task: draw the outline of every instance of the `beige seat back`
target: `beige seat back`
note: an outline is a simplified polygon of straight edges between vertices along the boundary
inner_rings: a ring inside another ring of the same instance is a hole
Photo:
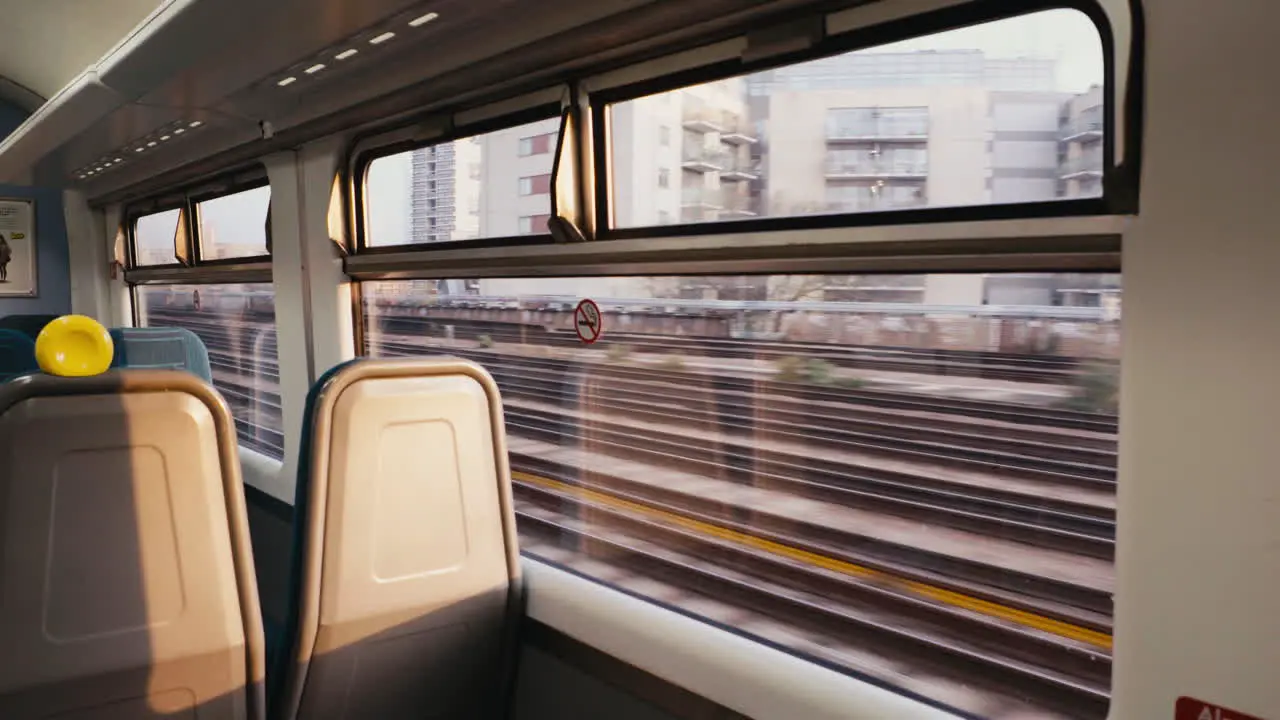
[[[0,719],[264,718],[264,648],[232,419],[224,401],[200,378],[178,371],[123,371],[90,378],[24,377],[0,387]]]
[[[287,678],[271,709],[276,718],[488,718],[504,713],[511,633],[519,614],[518,555],[500,398],[492,378],[474,363],[445,358],[437,359],[355,361],[334,369],[312,389],[309,406],[297,511],[301,544],[292,636],[286,640]]]

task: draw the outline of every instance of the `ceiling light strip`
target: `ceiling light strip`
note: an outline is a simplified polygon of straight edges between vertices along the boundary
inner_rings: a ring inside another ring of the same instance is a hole
[[[78,180],[85,180],[125,164],[129,158],[158,147],[160,143],[170,140],[188,130],[202,127],[205,123],[200,120],[179,119],[166,125],[141,138],[135,139],[115,150],[105,154],[70,173]]]
[[[384,45],[399,35],[395,28],[402,28],[406,25],[410,28],[419,28],[438,20],[441,14],[434,12],[424,12],[420,9],[403,13],[382,27],[364,31],[357,36],[345,40],[318,53],[306,61],[297,63],[276,76],[275,85],[280,88],[286,88],[294,85],[304,76],[315,76],[328,67],[328,63],[334,61],[346,61],[360,54],[360,50],[352,45],[362,42],[356,38],[363,37],[366,45],[376,48]]]

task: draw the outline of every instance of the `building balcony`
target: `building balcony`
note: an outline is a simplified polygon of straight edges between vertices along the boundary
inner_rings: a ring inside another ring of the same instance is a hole
[[[422,198],[434,198],[445,197],[452,198],[455,194],[455,186],[452,184],[437,184],[434,188],[428,185],[417,183],[413,183],[411,187],[415,197]]]
[[[923,179],[928,177],[928,162],[913,162],[873,161],[853,162],[837,160],[828,160],[825,167],[825,175],[828,180],[849,180],[895,178]]]
[[[1084,116],[1068,121],[1061,126],[1059,135],[1062,142],[1099,142],[1103,139],[1104,129],[1101,117],[1095,116]]]
[[[759,215],[754,198],[748,195],[731,192],[723,194],[723,202],[719,217],[726,219],[736,219],[754,217]]]
[[[724,131],[726,126],[724,112],[712,110],[705,108],[686,108],[683,117],[682,126],[687,130],[698,133],[720,133]]]
[[[732,166],[732,159],[727,153],[711,151],[701,148],[686,149],[682,155],[682,169],[698,172],[720,172]]]
[[[925,123],[872,122],[851,124],[827,125],[827,142],[832,144],[878,142],[925,143],[928,139],[928,127]]]
[[[1089,177],[1101,177],[1103,173],[1102,155],[1089,154],[1069,159],[1060,167],[1060,178],[1065,179],[1071,179]]]
[[[759,141],[754,129],[739,113],[702,106],[686,107],[683,115],[682,124],[685,129],[699,134],[717,133],[721,142],[732,145],[750,145]]]
[[[699,209],[710,209],[719,210],[724,207],[724,196],[722,191],[718,188],[688,187],[682,189],[681,196],[682,208]]]
[[[732,145],[751,145],[760,141],[754,128],[747,123],[738,120],[735,124],[727,126],[722,130],[720,140],[724,143]]]
[[[755,161],[747,160],[735,160],[720,171],[720,177],[721,181],[728,181],[747,182],[758,179],[761,175],[759,163]]]

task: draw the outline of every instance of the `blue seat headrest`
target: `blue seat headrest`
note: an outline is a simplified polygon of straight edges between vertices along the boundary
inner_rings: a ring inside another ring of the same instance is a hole
[[[0,329],[15,330],[34,340],[46,325],[59,317],[58,315],[40,314],[21,314],[0,317]]]
[[[40,370],[35,355],[35,344],[33,339],[18,330],[10,329],[0,329],[0,382],[9,380],[14,377]]]
[[[146,328],[116,328],[109,330],[116,349],[111,367],[118,368],[129,368],[174,369],[188,371],[211,383],[213,379],[207,348],[197,335],[187,329],[172,327],[150,327]]]

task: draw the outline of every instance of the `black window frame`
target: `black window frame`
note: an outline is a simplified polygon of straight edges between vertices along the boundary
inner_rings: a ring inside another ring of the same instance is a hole
[[[188,195],[188,216],[192,237],[193,267],[232,265],[271,259],[271,232],[267,231],[264,238],[266,249],[265,254],[238,257],[207,260],[203,258],[203,244],[200,237],[199,205],[205,202],[264,187],[270,188],[270,182],[265,178],[258,180],[240,182],[223,188],[206,190]],[[272,203],[269,197],[265,222],[268,229],[271,221]]]
[[[471,123],[453,125],[453,116],[467,108],[459,108],[443,113],[431,113],[426,118],[449,119],[447,132],[424,141],[406,140],[376,146],[357,152],[348,164],[350,176],[345,183],[350,200],[348,233],[351,254],[379,254],[500,248],[515,245],[555,244],[551,232],[444,241],[376,246],[369,245],[368,228],[367,178],[370,166],[378,159],[547,120],[562,119],[563,107],[561,103],[541,103],[524,109]],[[353,139],[352,146],[358,146],[361,141],[423,122],[421,117],[414,122],[381,128]],[[554,196],[555,168],[551,172],[551,195]],[[551,143],[551,152],[556,151],[557,143]]]
[[[523,256],[545,246],[553,265],[560,265],[555,247],[565,242],[549,233],[372,247],[366,245],[365,173],[375,158],[551,118],[554,107],[560,107],[561,122],[551,180],[556,181],[565,143],[586,140],[595,182],[579,190],[594,197],[583,211],[592,228],[585,240],[604,256],[615,239],[626,264],[637,262],[638,242],[658,239],[670,254],[682,237],[700,250],[710,238],[752,234],[766,238],[773,233],[893,226],[904,227],[1030,219],[1074,221],[1128,216],[1138,213],[1144,81],[1144,17],[1140,0],[1115,0],[1120,6],[1103,5],[1102,0],[1031,0],[1012,8],[1000,0],[975,0],[846,30],[823,38],[807,49],[751,60],[734,57],[614,86],[607,79],[579,105],[576,98],[611,72],[636,69],[679,53],[714,47],[717,42],[751,36],[752,29],[739,26],[680,42],[653,53],[623,59],[528,87],[521,92],[546,97],[548,89],[566,89],[559,101],[546,100],[515,104],[520,95],[497,93],[373,126],[352,138],[342,172],[349,203],[344,216],[349,246],[346,272],[357,280],[403,277],[443,277],[431,257],[452,268],[480,268],[491,256],[479,251],[521,248]],[[688,86],[1055,9],[1077,10],[1089,18],[1098,34],[1103,64],[1105,131],[1105,196],[1042,201],[770,218],[618,228],[608,228],[612,162],[605,119],[611,104]],[[1020,253],[1056,252],[1053,240],[1015,250],[1007,241],[970,241],[1000,256],[999,261],[973,263],[973,272],[987,268],[1009,270]],[[1116,73],[1120,62],[1109,12],[1128,11],[1123,79]],[[1118,267],[1118,237],[1113,234],[1101,245],[1090,244],[1091,252],[1100,253],[1090,268]],[[580,108],[591,125],[586,139],[566,130],[568,118]],[[843,1],[808,17],[816,26],[855,6]],[[460,115],[502,106],[520,109],[481,115],[482,120],[455,124]],[[859,258],[875,256],[878,250],[857,242]],[[1125,149],[1119,163],[1111,160],[1120,141]],[[910,264],[918,272],[930,264],[913,260]],[[920,246],[921,257],[931,255],[927,241]],[[866,272],[871,262],[851,263]],[[1115,119],[1123,107],[1123,128]]]
[[[174,210],[181,210],[180,222],[185,223],[189,238],[191,231],[191,211],[185,196],[177,199],[167,198],[139,207],[131,206],[125,214],[123,221],[126,233],[125,252],[126,263],[125,268],[126,273],[133,270],[158,268],[169,269],[191,267],[180,262],[175,254],[171,263],[138,265],[137,228],[140,219]]]
[[[171,271],[181,270],[197,274],[201,268],[235,266],[271,262],[270,231],[267,232],[267,253],[259,255],[209,260],[203,259],[198,220],[198,205],[203,202],[270,185],[264,170],[256,170],[225,174],[220,178],[193,185],[181,191],[150,200],[140,201],[127,205],[122,219],[126,232],[126,281],[131,273],[156,270]],[[175,209],[184,210],[183,219],[190,244],[190,263],[179,262],[176,257],[172,263],[139,265],[137,261],[137,225],[140,218]],[[269,200],[266,221],[268,228],[271,220],[272,205]],[[193,277],[192,282],[200,282]]]
[[[1134,214],[1138,211],[1142,77],[1142,17],[1136,0],[1129,1],[1133,21],[1127,97],[1117,99],[1116,44],[1111,24],[1103,7],[1093,0],[1031,0],[1016,5],[998,0],[978,0],[825,37],[805,50],[754,60],[732,59],[590,93],[595,184],[594,216],[597,241],[894,225]],[[1089,18],[1098,34],[1103,58],[1103,195],[1096,197],[1061,199],[1021,203],[996,203],[965,206],[787,216],[618,228],[611,224],[612,149],[609,136],[609,113],[613,105],[675,90],[970,27],[1050,10],[1077,10]],[[1114,149],[1121,130],[1125,138],[1125,155],[1117,165]],[[1116,104],[1125,103],[1125,128],[1116,126]]]

